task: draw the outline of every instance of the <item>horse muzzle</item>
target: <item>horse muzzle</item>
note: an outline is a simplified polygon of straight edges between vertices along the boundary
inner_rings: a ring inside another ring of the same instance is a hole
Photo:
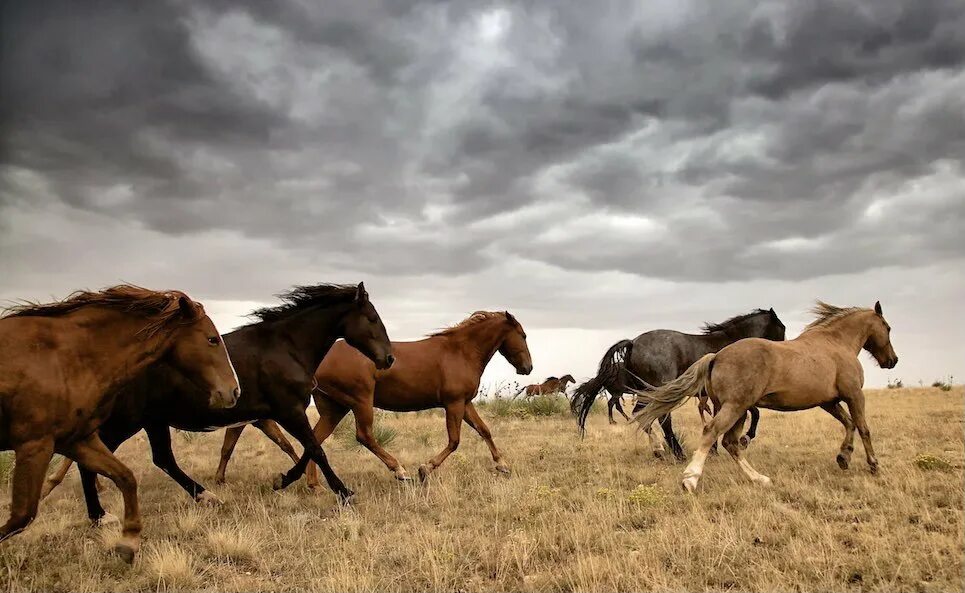
[[[392,367],[395,361],[395,355],[389,354],[384,357],[379,359],[376,363],[376,368],[379,370],[386,370]]]
[[[228,393],[220,390],[212,392],[210,399],[211,407],[218,409],[226,409],[233,408],[237,403],[240,397],[241,393],[240,387],[236,387]]]
[[[528,364],[517,368],[517,373],[521,375],[528,375],[532,372],[533,368],[533,364]]]

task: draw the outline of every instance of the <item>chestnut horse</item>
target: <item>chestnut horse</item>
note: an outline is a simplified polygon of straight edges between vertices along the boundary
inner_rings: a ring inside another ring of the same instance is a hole
[[[357,347],[380,368],[388,367],[394,360],[384,326],[363,285],[319,285],[297,287],[279,296],[284,304],[257,310],[251,314],[257,321],[224,335],[224,342],[236,365],[245,396],[232,410],[212,410],[198,391],[185,381],[178,369],[162,364],[155,365],[121,388],[113,412],[100,429],[100,434],[109,449],[114,449],[141,429],[146,431],[155,464],[172,478],[199,503],[220,503],[218,499],[184,472],[178,465],[171,447],[170,426],[187,431],[210,431],[229,425],[252,422],[257,425],[267,419],[277,420],[309,451],[325,463],[325,472],[330,486],[343,501],[353,494],[328,466],[327,457],[313,436],[311,424],[305,413],[313,383],[312,375],[332,344],[341,336]],[[92,475],[82,470],[81,477],[90,518],[95,521],[104,516]],[[52,490],[63,478],[71,464],[66,459],[57,472],[45,485],[45,492]]]
[[[575,379],[569,374],[559,378],[553,376],[549,377],[541,384],[531,384],[523,387],[513,395],[514,399],[525,391],[525,397],[531,397],[545,394],[549,395],[552,394],[565,393],[568,383],[575,383]]]
[[[98,292],[77,291],[62,301],[46,304],[30,303],[5,309],[0,322],[0,450],[15,450],[10,517],[0,529],[0,541],[25,529],[36,515],[45,472],[55,451],[112,480],[124,495],[122,537],[114,549],[129,563],[139,548],[141,525],[135,476],[102,442],[97,431],[111,412],[117,388],[155,362],[163,359],[205,394],[208,405],[226,408],[236,405],[241,391],[227,352],[217,330],[200,305],[179,291],[158,292],[123,284]]]
[[[378,443],[373,434],[374,407],[394,411],[415,411],[441,407],[445,410],[448,442],[444,449],[418,469],[423,482],[459,446],[461,425],[463,420],[480,435],[488,445],[498,471],[505,473],[510,471],[493,441],[491,433],[472,403],[484,369],[497,351],[523,376],[532,372],[532,363],[523,328],[509,312],[477,311],[460,323],[415,342],[392,342],[397,361],[391,369],[380,371],[356,350],[343,343],[337,343],[315,373],[317,386],[313,394],[320,417],[314,432],[320,443],[328,437],[348,411],[352,409],[355,419],[357,440],[378,457],[399,480],[409,480],[406,469]],[[226,430],[219,476],[222,480],[226,466],[243,426]],[[301,477],[308,460],[303,456],[285,479],[286,484]],[[275,441],[286,440],[276,427],[263,423],[263,429]],[[310,489],[318,488],[317,474],[313,463],[308,469],[307,479]]]
[[[818,301],[812,311],[817,317],[797,338],[783,343],[754,338],[740,340],[714,354],[705,355],[677,379],[653,391],[638,392],[638,398],[648,405],[634,417],[647,432],[658,417],[668,413],[691,397],[709,397],[717,413],[704,428],[701,441],[683,475],[682,486],[692,493],[697,487],[708,452],[719,436],[723,435],[722,443],[748,478],[763,487],[771,484],[770,478],[757,472],[742,455],[739,439],[747,410],[752,406],[785,411],[803,410],[819,406],[844,425],[845,437],[836,460],[842,469],[849,468],[855,426],[861,436],[870,470],[875,473],[878,467],[865,417],[864,378],[863,368],[857,358],[862,349],[868,351],[882,368],[892,369],[899,361],[890,340],[890,326],[884,319],[879,302],[871,309],[855,307],[841,308]],[[843,409],[842,402],[848,406],[850,415]]]

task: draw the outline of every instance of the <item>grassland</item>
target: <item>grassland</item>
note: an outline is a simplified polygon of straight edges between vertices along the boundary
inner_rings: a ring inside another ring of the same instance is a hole
[[[510,478],[494,473],[487,449],[475,434],[464,430],[461,447],[426,485],[396,483],[373,455],[355,446],[348,431],[339,431],[326,447],[337,471],[359,494],[353,508],[339,510],[331,494],[312,495],[302,482],[279,494],[267,487],[271,476],[291,463],[255,429],[246,430],[230,467],[227,485],[212,488],[225,504],[214,508],[196,506],[173,482],[152,466],[144,437],[135,438],[119,451],[138,476],[146,528],[142,553],[131,567],[106,553],[118,527],[88,528],[75,472],[42,504],[40,518],[24,533],[0,545],[0,588],[4,591],[69,591],[216,590],[241,591],[641,591],[946,591],[963,589],[963,389],[899,389],[870,392],[868,409],[882,472],[870,476],[859,444],[850,471],[839,471],[834,460],[841,438],[841,426],[824,412],[763,413],[759,436],[747,452],[752,464],[775,480],[770,491],[753,488],[726,455],[709,459],[698,496],[685,495],[678,486],[682,465],[652,459],[644,437],[622,425],[611,428],[601,414],[592,415],[586,440],[579,440],[572,418],[548,408],[537,416],[509,406],[489,406],[482,412],[514,470]],[[444,445],[444,424],[440,413],[381,414],[378,423],[393,450],[411,471]],[[176,451],[185,470],[211,485],[221,439],[220,433],[175,438]],[[697,413],[689,406],[679,413],[678,427],[690,444],[698,433]],[[103,494],[106,508],[119,515],[122,503],[110,484]]]

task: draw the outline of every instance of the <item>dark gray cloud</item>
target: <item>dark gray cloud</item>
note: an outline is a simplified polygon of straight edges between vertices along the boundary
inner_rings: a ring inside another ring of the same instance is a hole
[[[77,220],[90,254],[109,249],[107,224],[188,242],[250,241],[316,270],[343,270],[380,277],[456,277],[536,264],[561,275],[610,271],[647,278],[712,283],[733,280],[806,279],[893,266],[909,268],[965,256],[957,231],[965,221],[963,166],[965,141],[965,4],[952,0],[840,2],[821,0],[775,2],[653,3],[520,2],[342,1],[319,4],[173,0],[147,3],[6,2],[3,16],[0,199],[7,249],[28,249],[9,220],[40,226],[53,217]],[[210,288],[240,300],[262,294],[228,282]],[[18,266],[9,278],[31,274]]]

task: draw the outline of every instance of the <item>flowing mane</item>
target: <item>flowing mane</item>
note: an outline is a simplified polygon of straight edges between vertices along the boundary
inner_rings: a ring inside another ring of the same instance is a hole
[[[428,337],[433,337],[437,336],[450,335],[460,330],[494,318],[502,317],[504,319],[510,318],[507,312],[477,311],[465,319],[453,325],[429,334]]]
[[[737,325],[750,318],[763,314],[770,314],[770,312],[759,308],[749,313],[735,316],[719,323],[705,323],[702,328],[703,334],[709,334],[715,332],[722,332],[726,333]]]
[[[282,304],[270,307],[265,307],[254,310],[247,316],[257,318],[252,323],[279,321],[312,307],[321,306],[329,307],[350,302],[355,299],[358,289],[355,285],[320,284],[314,285],[296,286],[285,292],[275,296],[281,300]]]
[[[5,308],[0,313],[0,318],[25,317],[59,317],[85,307],[103,307],[141,316],[151,321],[144,331],[149,335],[153,335],[169,324],[181,321],[185,318],[179,302],[181,297],[189,298],[181,291],[156,291],[129,284],[122,284],[99,291],[75,291],[62,300],[47,303],[25,302]]]
[[[818,300],[814,306],[809,311],[817,317],[805,327],[804,331],[825,327],[838,320],[858,312],[869,311],[870,309],[859,307],[838,307]]]

